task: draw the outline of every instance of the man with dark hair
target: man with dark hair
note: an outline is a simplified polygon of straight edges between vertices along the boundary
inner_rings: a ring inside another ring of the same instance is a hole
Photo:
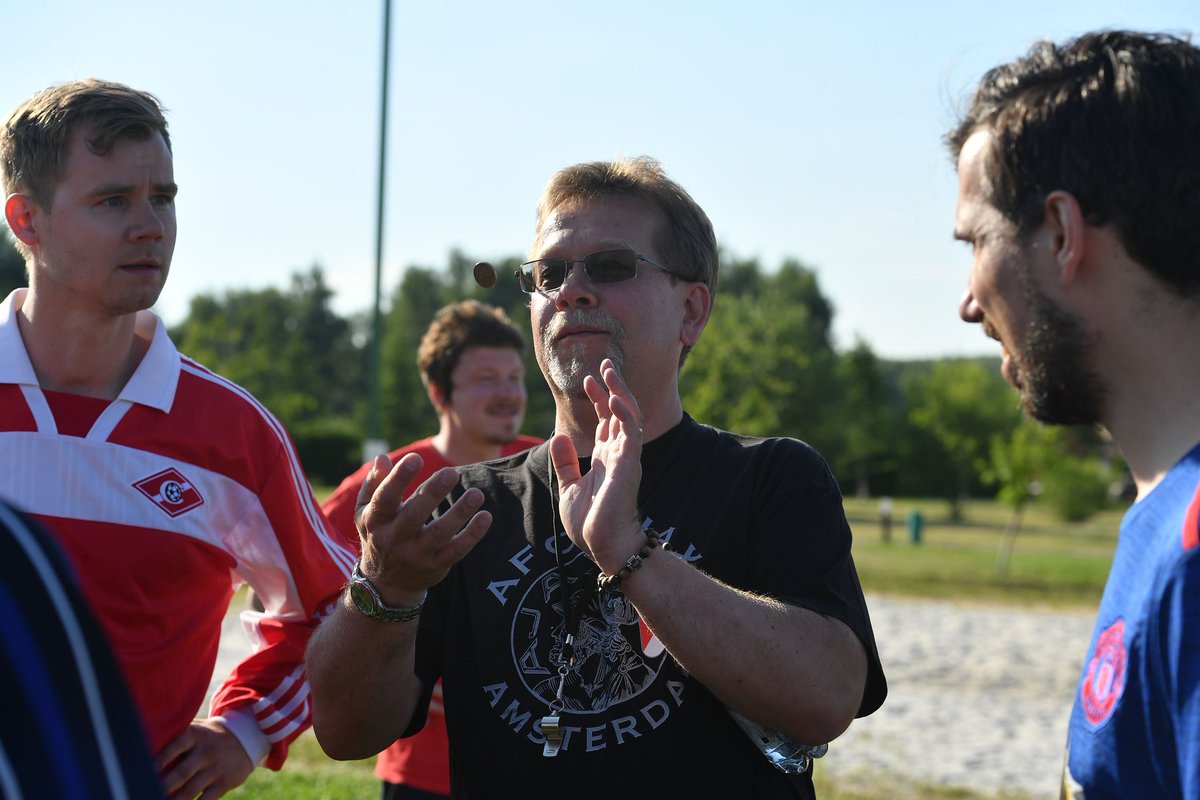
[[[412,452],[422,457],[422,468],[412,481],[413,488],[442,468],[495,459],[520,452],[541,442],[537,438],[519,435],[526,402],[523,335],[501,309],[470,300],[442,307],[421,340],[417,360],[423,382],[440,421],[438,433],[387,454],[393,464]],[[436,683],[425,727],[414,736],[398,740],[380,754],[374,772],[383,781],[382,800],[422,800],[449,795],[450,781],[445,720],[441,708],[442,686]],[[354,519],[358,494],[373,465],[369,463],[346,478],[322,506],[327,518],[357,552],[360,540]]]
[[[164,286],[174,249],[176,185],[166,121],[156,97],[119,84],[88,79],[45,89],[14,110],[0,133],[5,218],[26,258],[30,287],[15,290],[0,306],[0,493],[40,520],[63,547],[125,673],[170,795],[214,797],[243,782],[258,761],[278,770],[289,743],[311,723],[302,653],[320,614],[336,599],[354,559],[327,527],[281,424],[245,391],[176,352],[159,317],[149,311]],[[246,580],[266,603],[266,613],[244,616],[258,647],[216,691],[208,719],[194,720],[212,677],[224,614],[235,589]]]
[[[955,236],[973,245],[973,264],[959,314],[1004,345],[1003,371],[1032,417],[1050,424],[1102,424],[1120,447],[1136,482],[1138,499],[1125,517],[1070,720],[1063,797],[1200,797],[1200,617],[1200,418],[1200,120],[1200,50],[1178,37],[1113,31],[1087,34],[1065,44],[1038,43],[1023,59],[993,69],[983,79],[962,121],[947,137],[960,176]]]
[[[684,413],[678,391],[680,364],[706,325],[717,280],[716,238],[702,208],[650,158],[579,164],[556,173],[542,197],[531,258],[516,275],[529,296],[535,354],[556,401],[556,434],[549,443],[498,462],[463,468],[457,499],[428,520],[459,476],[442,469],[401,502],[420,465],[419,458],[377,459],[357,502],[363,553],[348,595],[314,637],[308,655],[314,702],[314,729],[325,750],[336,758],[362,757],[421,727],[434,681],[443,679],[453,795],[475,797],[812,797],[810,755],[884,701],[885,683],[850,550],[851,537],[836,483],[820,456],[798,440],[745,437],[698,424]]]

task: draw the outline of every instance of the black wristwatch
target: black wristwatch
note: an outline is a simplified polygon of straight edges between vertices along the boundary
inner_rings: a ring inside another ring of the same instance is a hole
[[[355,562],[349,589],[351,600],[358,611],[370,618],[386,622],[405,622],[413,619],[419,615],[424,605],[424,601],[412,607],[392,607],[384,603],[376,586],[362,574],[359,563]]]

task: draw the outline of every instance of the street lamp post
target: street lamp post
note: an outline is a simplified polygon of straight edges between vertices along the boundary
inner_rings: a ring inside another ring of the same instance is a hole
[[[374,269],[374,294],[370,348],[369,385],[367,436],[363,446],[363,460],[369,461],[379,454],[387,451],[387,445],[381,434],[381,343],[382,329],[381,306],[381,285],[387,136],[391,0],[384,0],[382,71],[380,106],[380,121]]]

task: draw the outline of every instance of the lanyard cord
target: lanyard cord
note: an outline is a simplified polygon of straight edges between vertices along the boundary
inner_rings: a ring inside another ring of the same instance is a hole
[[[585,609],[596,589],[596,580],[585,580],[585,588],[578,604],[572,603],[563,559],[559,527],[563,536],[567,535],[559,517],[557,476],[547,450],[547,483],[549,491],[551,514],[551,535],[559,581],[559,590],[564,618],[558,641],[560,659],[557,665],[559,683],[555,700],[549,706],[552,714],[559,714],[564,708],[563,695],[566,679],[574,665],[574,646]],[[638,519],[644,519],[643,508],[657,490],[687,436],[682,425],[673,430],[666,452],[659,458],[651,475],[644,477],[639,488],[639,496],[642,488],[646,489],[644,501],[638,503]]]
[[[578,605],[571,602],[568,580],[563,560],[560,536],[566,536],[565,525],[561,526],[557,502],[557,479],[552,466],[548,462],[551,512],[551,533],[559,582],[560,601],[563,609],[564,621],[559,643],[561,655],[559,667],[560,675],[573,662],[573,647],[585,606],[590,599],[595,586],[594,581],[585,581],[585,592]]]
[[[567,678],[574,665],[574,642],[584,607],[590,598],[590,592],[584,596],[577,610],[571,600],[567,576],[563,562],[559,528],[561,522],[556,501],[557,491],[557,477],[548,459],[550,505],[551,509],[551,536],[553,543],[556,566],[559,579],[559,592],[564,618],[558,633],[559,658],[556,667],[559,679],[555,699],[549,703],[550,718],[557,726],[558,716],[565,710],[564,692]],[[560,535],[566,537],[565,524]],[[594,586],[594,582],[585,582],[585,586]]]

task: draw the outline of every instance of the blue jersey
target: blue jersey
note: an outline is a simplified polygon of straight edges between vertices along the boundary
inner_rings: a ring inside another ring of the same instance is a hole
[[[48,533],[0,500],[0,685],[4,694],[0,714],[0,800],[52,799],[57,800],[162,800],[164,795],[144,733],[121,673],[101,629],[83,599],[67,563]]]
[[[1200,445],[1192,449],[1148,495],[1134,505],[1125,516],[1070,720],[1063,796],[1073,798],[1200,798],[1200,504]]]

